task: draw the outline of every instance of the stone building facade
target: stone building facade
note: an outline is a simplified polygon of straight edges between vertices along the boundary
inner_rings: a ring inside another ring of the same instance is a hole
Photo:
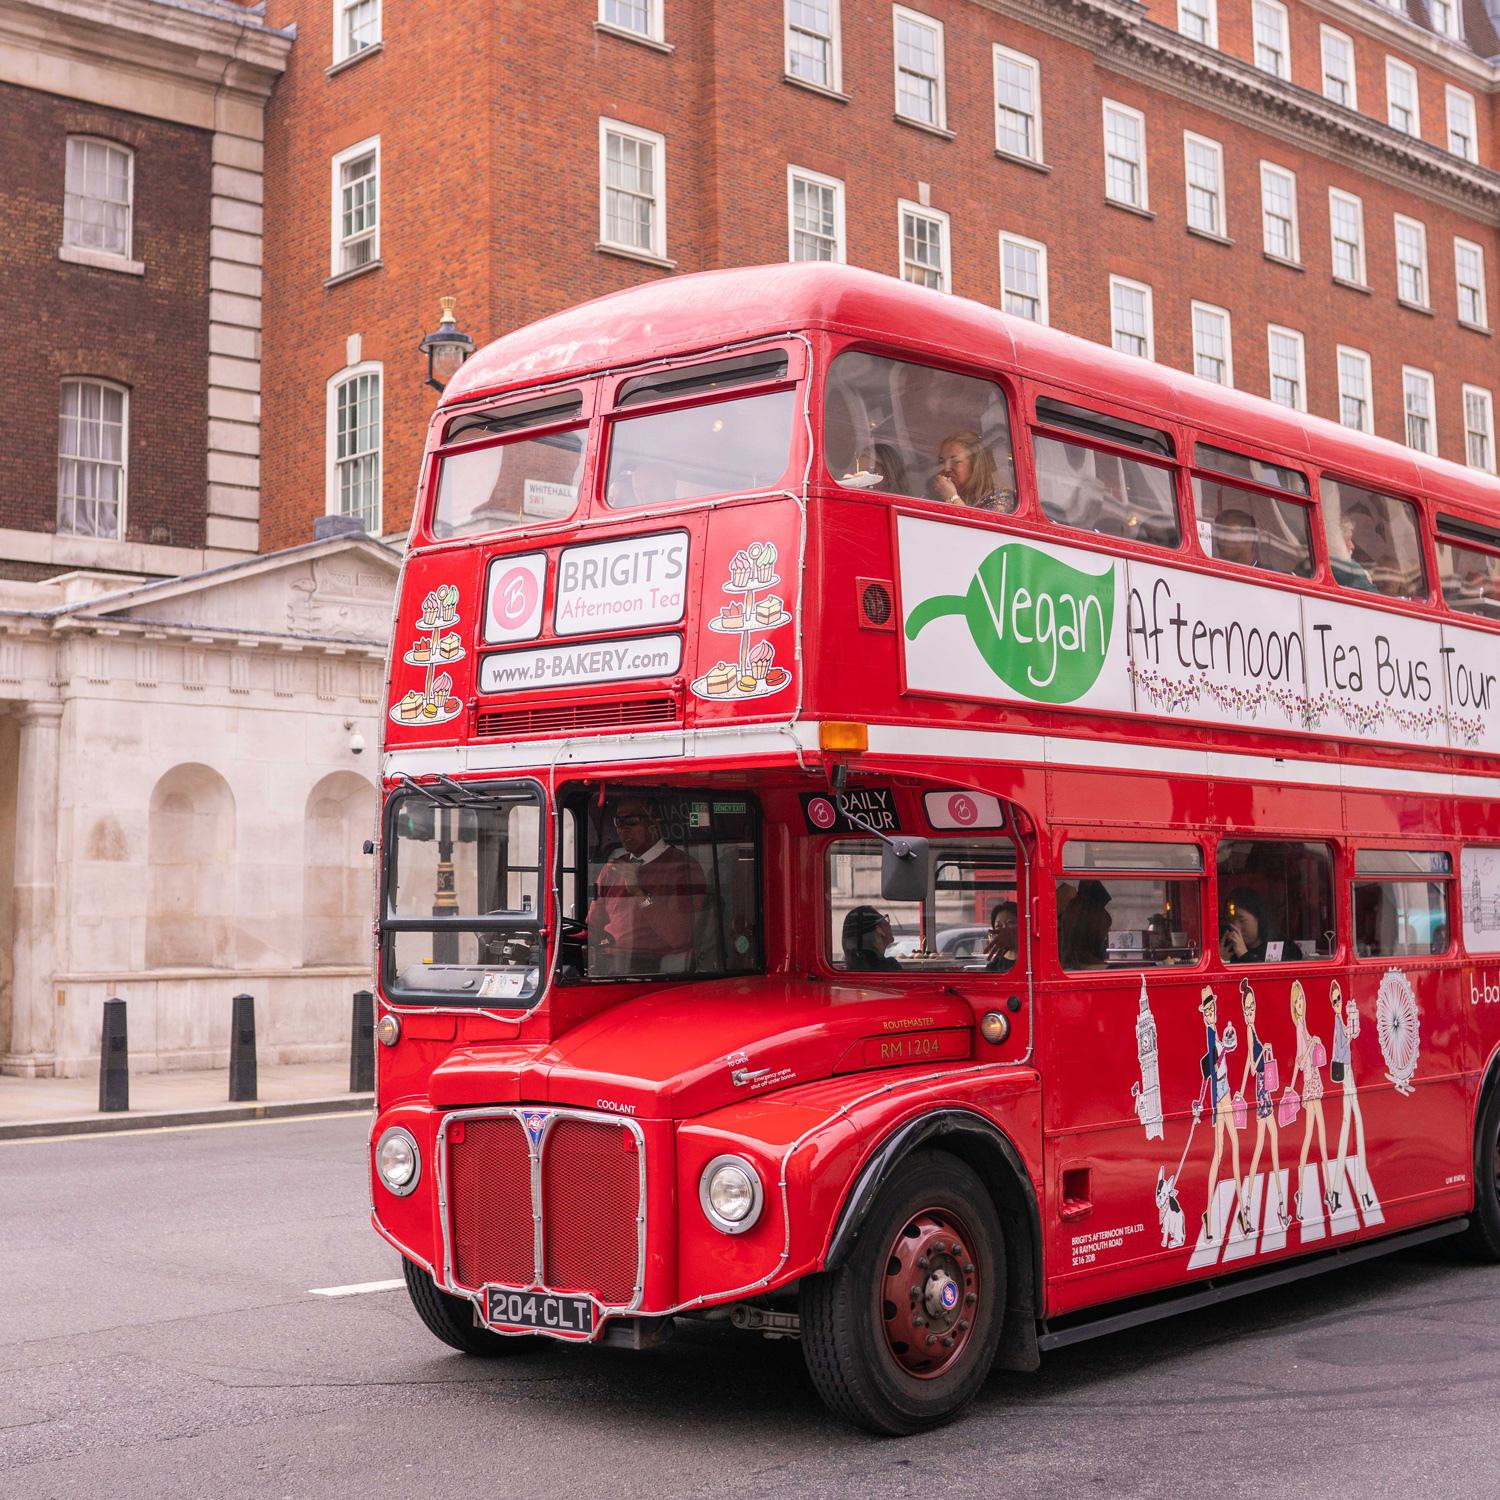
[[[305,538],[312,514],[358,504],[392,532],[406,523],[432,396],[414,379],[415,341],[435,322],[438,296],[456,295],[459,323],[481,343],[553,310],[652,277],[817,254],[916,278],[1371,430],[1493,467],[1499,193],[1497,0],[813,0],[613,0],[516,8],[459,0],[434,10],[362,0],[266,0],[269,24],[297,27],[298,43],[267,111],[267,358],[264,538],[272,546]],[[362,423],[339,393],[357,390],[374,401]]]
[[[268,1061],[328,1060],[348,1050],[349,993],[370,983],[373,862],[362,853],[376,818],[375,762],[398,553],[368,538],[336,537],[181,578],[129,583],[77,572],[45,585],[0,584],[0,935],[0,1073],[73,1076],[97,1068],[102,1001],[116,994],[128,1001],[132,1067],[142,1071],[227,1064],[230,998],[247,990],[257,998],[259,1056]]]

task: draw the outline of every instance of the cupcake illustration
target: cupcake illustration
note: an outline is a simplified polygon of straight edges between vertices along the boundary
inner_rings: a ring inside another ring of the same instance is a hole
[[[439,622],[441,607],[437,592],[430,592],[425,598],[422,605],[421,623],[424,628],[431,628],[436,626]]]
[[[756,683],[764,683],[774,658],[774,649],[767,641],[761,641],[750,651],[748,659],[751,675]]]
[[[775,566],[777,555],[777,550],[774,544],[768,542],[761,545],[759,553],[754,558],[756,580],[760,583],[769,583],[775,575]]]
[[[739,589],[748,587],[752,572],[752,562],[746,551],[742,550],[735,553],[730,562],[730,579],[732,587]]]
[[[439,604],[441,624],[449,625],[456,623],[457,617],[458,591],[455,585],[443,585],[436,591]]]

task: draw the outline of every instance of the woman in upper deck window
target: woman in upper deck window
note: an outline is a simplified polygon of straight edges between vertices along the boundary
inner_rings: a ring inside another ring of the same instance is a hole
[[[1017,499],[1014,487],[1004,485],[991,449],[982,444],[979,434],[971,430],[959,430],[943,438],[939,451],[940,466],[933,483],[935,497],[944,502],[962,504],[973,508],[1008,514],[1015,512]]]

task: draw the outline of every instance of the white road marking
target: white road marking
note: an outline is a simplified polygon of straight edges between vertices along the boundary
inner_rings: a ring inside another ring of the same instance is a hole
[[[394,1279],[339,1286],[310,1289],[310,1294],[328,1297],[342,1297],[389,1291],[401,1288],[405,1284],[403,1279]]]

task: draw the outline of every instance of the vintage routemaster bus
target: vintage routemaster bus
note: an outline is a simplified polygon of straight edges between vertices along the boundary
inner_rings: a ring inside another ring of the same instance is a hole
[[[999,1364],[1028,1369],[1049,1348],[1417,1241],[1462,1232],[1492,1260],[1500,1248],[1500,486],[1487,477],[963,301],[848,268],[787,266],[666,279],[553,316],[480,350],[453,379],[433,419],[399,596],[385,724],[378,936],[379,1058],[371,1157],[374,1226],[401,1253],[414,1308],[440,1340],[475,1355],[506,1354],[523,1336],[650,1345],[689,1317],[801,1340],[814,1386],[837,1412],[878,1432],[907,1433],[951,1417]]]

